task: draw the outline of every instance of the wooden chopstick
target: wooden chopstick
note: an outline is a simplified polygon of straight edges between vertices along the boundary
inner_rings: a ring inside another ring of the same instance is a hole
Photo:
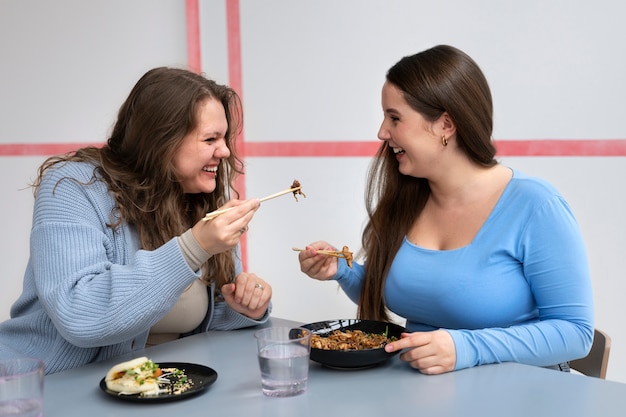
[[[260,203],[280,196],[288,193],[300,190],[303,187],[299,186],[287,189],[271,195],[264,197],[260,199]]]
[[[229,208],[223,209],[214,211],[206,214],[203,218],[202,220],[205,221],[207,221],[212,219],[220,215],[225,213],[234,208],[235,207],[231,207]]]
[[[345,258],[345,254],[343,252],[339,251],[319,250],[317,250],[317,253],[322,254],[329,256],[340,257]],[[307,249],[294,247],[291,250],[299,252],[304,251]]]
[[[302,186],[298,186],[281,191],[271,195],[269,195],[260,199],[260,202],[264,202],[271,199],[281,196],[285,194],[292,193],[296,191],[301,190]],[[236,207],[230,207],[228,208],[214,211],[206,214],[202,220],[207,221],[227,212]]]
[[[353,258],[353,253],[348,250],[350,249],[346,246],[344,246],[342,251],[317,250],[317,254],[322,254],[328,256],[346,259],[347,264],[349,268],[352,268]],[[306,249],[294,247],[291,250],[300,252]]]

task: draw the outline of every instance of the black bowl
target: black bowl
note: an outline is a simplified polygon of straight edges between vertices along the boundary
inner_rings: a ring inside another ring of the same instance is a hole
[[[400,351],[389,353],[382,348],[343,351],[337,350],[324,350],[311,347],[310,359],[326,366],[336,368],[345,368],[349,369],[369,367],[377,365],[386,361]],[[399,339],[401,334],[409,331],[405,328],[393,323],[369,320],[347,319],[340,319],[307,324],[300,327],[311,330],[313,334],[321,335],[322,337],[330,335],[334,330],[360,330],[366,333],[370,333],[379,334],[387,332],[388,337]]]

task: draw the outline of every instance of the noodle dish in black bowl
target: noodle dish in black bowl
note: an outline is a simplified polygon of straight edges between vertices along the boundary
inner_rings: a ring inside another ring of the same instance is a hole
[[[334,368],[352,369],[370,367],[383,363],[400,352],[387,353],[384,349],[384,345],[391,341],[400,339],[402,333],[409,332],[406,328],[393,323],[369,320],[351,319],[339,319],[306,324],[300,327],[308,329],[312,332],[310,359],[323,365]]]

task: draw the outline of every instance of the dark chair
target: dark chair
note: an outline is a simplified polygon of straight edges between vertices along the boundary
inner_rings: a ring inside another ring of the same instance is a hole
[[[571,368],[585,375],[599,378],[606,379],[606,375],[611,344],[611,338],[603,331],[595,329],[593,343],[590,352],[586,357],[569,362]]]

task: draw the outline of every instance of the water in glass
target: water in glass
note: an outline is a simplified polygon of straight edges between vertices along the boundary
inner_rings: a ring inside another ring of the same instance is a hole
[[[309,365],[309,350],[304,346],[294,344],[289,345],[270,345],[263,348],[259,353],[259,361],[261,373],[262,385],[262,390],[265,395],[277,397],[295,395],[304,392],[307,387],[307,381]]]

